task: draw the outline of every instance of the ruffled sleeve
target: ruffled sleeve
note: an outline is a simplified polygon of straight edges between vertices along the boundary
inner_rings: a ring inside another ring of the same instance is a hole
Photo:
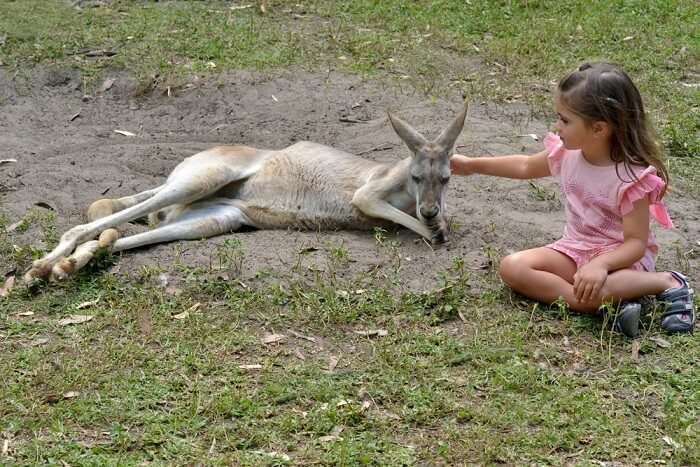
[[[565,153],[565,149],[559,136],[553,133],[548,133],[543,141],[545,147],[549,152],[547,159],[551,175],[559,175],[561,171],[562,159]]]
[[[655,219],[665,228],[669,229],[673,227],[673,224],[667,209],[661,198],[661,192],[665,186],[665,182],[661,178],[657,176],[655,167],[649,165],[642,173],[638,175],[638,180],[623,185],[619,198],[619,205],[622,216],[629,214],[633,209],[633,203],[648,196],[650,215]]]

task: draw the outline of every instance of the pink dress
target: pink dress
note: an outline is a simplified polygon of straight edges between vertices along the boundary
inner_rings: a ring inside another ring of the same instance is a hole
[[[615,166],[598,166],[590,164],[583,156],[581,150],[566,150],[559,136],[550,133],[544,140],[544,145],[549,152],[548,161],[551,174],[560,177],[561,190],[566,214],[566,224],[562,238],[546,246],[569,256],[576,264],[578,269],[597,256],[618,248],[623,242],[623,216],[632,211],[634,202],[647,196],[650,204],[650,215],[666,228],[674,227],[666,208],[659,197],[665,182],[657,175],[654,166],[633,168],[637,181],[630,175],[621,163],[615,171]],[[630,267],[630,269],[650,271],[655,271],[655,259],[658,249],[654,235],[650,231],[646,253],[642,259]]]

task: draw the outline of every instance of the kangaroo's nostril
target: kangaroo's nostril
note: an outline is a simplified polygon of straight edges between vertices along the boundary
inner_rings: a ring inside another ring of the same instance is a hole
[[[427,208],[421,207],[420,210],[421,215],[426,219],[431,219],[437,216],[439,212],[439,209],[436,205],[435,207]]]

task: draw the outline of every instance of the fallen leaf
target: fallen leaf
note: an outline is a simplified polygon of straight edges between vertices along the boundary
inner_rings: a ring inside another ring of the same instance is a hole
[[[59,320],[58,323],[60,326],[64,326],[74,324],[81,324],[89,321],[93,319],[93,316],[87,315],[70,315],[69,317]]]
[[[458,317],[459,317],[461,321],[466,323],[466,319],[463,314],[460,310],[457,311]]]
[[[6,456],[9,450],[9,439],[5,439],[3,442],[3,444],[1,452],[3,456]]]
[[[22,312],[17,314],[17,316],[22,317],[33,316],[35,313],[32,311],[25,311],[27,312]]]
[[[69,121],[73,121],[78,117],[80,116],[81,112],[82,111],[78,111],[78,112],[72,115],[69,119]]]
[[[342,437],[331,435],[326,435],[328,436],[323,436],[319,438],[318,439],[319,442],[323,443],[327,443],[335,441],[339,441],[342,440]]]
[[[671,343],[659,336],[652,336],[654,337],[650,337],[650,340],[656,343],[659,347],[663,348],[667,348],[671,346]]]
[[[243,365],[239,365],[239,368],[241,369],[252,370],[256,370],[261,369],[264,367],[260,364],[245,364]]]
[[[100,300],[100,297],[98,297],[98,298],[94,300],[81,303],[76,306],[76,309],[82,309],[90,307],[97,304]]]
[[[15,230],[20,226],[23,224],[24,220],[20,220],[20,221],[14,223],[9,226],[5,229],[7,233],[9,233]]]
[[[81,394],[77,391],[69,391],[65,393],[64,392],[63,397],[66,399],[74,398],[79,396]]]
[[[337,290],[336,293],[339,297],[347,299],[349,296],[349,292],[344,290]]]
[[[670,437],[669,436],[665,436],[662,438],[664,442],[665,442],[670,446],[675,449],[677,449],[681,448],[681,445]]]
[[[137,135],[133,133],[128,131],[122,130],[114,130],[114,132],[120,134],[124,136],[131,137],[135,136]]]
[[[298,358],[303,361],[305,361],[305,357],[303,353],[298,349],[294,349],[294,355]]]
[[[287,331],[295,337],[315,343],[316,342],[316,338],[308,336],[303,335],[291,329]]]
[[[539,141],[539,137],[535,134],[532,133],[528,134],[521,134],[516,136],[521,137],[529,137],[533,139],[535,141]]]
[[[336,368],[339,361],[339,358],[334,356],[330,356],[329,359],[328,367],[328,371],[332,372]]]
[[[108,57],[116,55],[116,52],[111,51],[109,50],[101,49],[99,50],[91,50],[84,53],[85,57]]]
[[[177,320],[181,320],[186,319],[189,315],[189,311],[184,311],[184,312],[177,314],[173,315],[172,318]]]
[[[278,100],[276,96],[275,95],[271,95],[272,99],[276,102],[278,102]]]
[[[8,277],[7,278],[1,288],[0,286],[0,297],[4,297],[8,296],[10,291],[14,288],[16,281],[15,277],[16,276],[12,275]]]
[[[637,362],[639,361],[640,345],[640,341],[636,338],[632,343],[631,353],[631,357],[633,361]]]
[[[270,457],[277,458],[278,458],[286,462],[290,461],[291,459],[288,455],[281,453],[276,452],[274,451],[270,452],[266,452],[257,450],[256,451],[252,451],[253,453]]]
[[[176,296],[180,295],[182,293],[182,289],[175,287],[169,286],[171,287],[166,287],[165,292],[166,294]]]
[[[5,164],[11,163],[15,163],[18,161],[15,159],[4,159],[0,160],[0,165]]]
[[[627,36],[622,39],[623,42],[626,42],[630,40],[634,39],[635,36]]]
[[[167,288],[169,282],[168,275],[164,273],[160,273],[158,277],[159,285],[162,288]]]
[[[359,391],[358,390],[358,395],[359,399],[363,401],[361,405],[361,411],[365,411],[371,407],[373,401],[371,396],[365,387],[361,387]]]
[[[33,347],[36,346],[44,345],[44,344],[48,343],[49,339],[47,338],[38,338],[28,343],[28,345]]]
[[[173,315],[172,318],[177,320],[181,320],[185,319],[189,316],[190,312],[195,312],[201,305],[201,303],[197,302],[185,311],[178,314]]]
[[[270,344],[279,342],[285,339],[286,337],[285,335],[279,334],[266,334],[261,340],[263,344]]]
[[[110,89],[113,85],[115,81],[114,79],[106,79],[100,88],[100,92],[104,92]]]
[[[377,329],[375,330],[358,330],[354,331],[354,333],[359,335],[371,337],[377,336],[378,337],[388,336],[388,331],[383,329]]]
[[[234,5],[228,8],[231,10],[240,10],[250,8],[254,6],[252,4],[249,4],[245,5]]]
[[[39,207],[53,211],[55,211],[55,209],[47,203],[42,201],[43,202],[38,202],[33,204],[37,206]]]

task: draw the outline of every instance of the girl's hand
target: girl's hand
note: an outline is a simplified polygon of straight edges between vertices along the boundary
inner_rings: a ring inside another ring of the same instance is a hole
[[[454,154],[450,159],[450,164],[451,174],[456,175],[469,175],[475,172],[470,167],[471,158],[460,154]]]
[[[579,302],[587,302],[599,300],[602,288],[608,276],[608,269],[592,261],[579,269],[574,275],[574,294]]]

